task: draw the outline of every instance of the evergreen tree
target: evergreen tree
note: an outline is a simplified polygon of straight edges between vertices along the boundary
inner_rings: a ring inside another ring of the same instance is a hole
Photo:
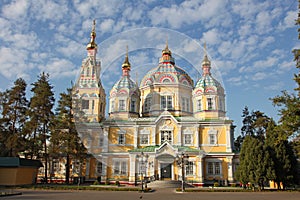
[[[24,79],[20,78],[14,82],[14,86],[9,90],[2,94],[1,105],[1,121],[0,119],[1,125],[1,136],[2,150],[1,152],[2,156],[11,156],[15,157],[21,152],[25,150],[24,148],[26,139],[23,128],[24,128],[24,124],[27,119],[26,111],[28,107],[28,102],[26,98],[26,89],[27,85]]]
[[[252,136],[246,136],[240,153],[240,164],[238,169],[236,173],[236,177],[245,185],[249,182],[252,184],[259,186],[259,190],[262,190],[264,187],[264,182],[273,179],[275,175],[273,169],[273,163],[270,156],[268,151],[267,151],[265,146],[261,140]]]
[[[30,101],[30,120],[27,124],[27,130],[30,130],[31,134],[31,147],[30,151],[31,155],[35,156],[39,156],[39,154],[43,153],[43,158],[45,162],[45,180],[47,183],[48,175],[47,177],[48,165],[48,161],[47,142],[49,138],[50,130],[50,126],[54,116],[52,109],[54,105],[55,100],[53,90],[52,92],[53,87],[49,82],[49,75],[43,72],[38,78],[36,82],[32,84],[33,88],[30,90],[34,93]]]
[[[281,126],[277,126],[273,121],[268,128],[268,133],[266,141],[267,146],[270,154],[275,165],[274,166],[275,175],[274,180],[277,184],[278,189],[285,189],[288,184],[292,184],[296,182],[297,176],[297,168],[294,166],[297,166],[297,162],[296,157],[291,144],[288,140],[288,136],[284,131]],[[283,187],[281,188],[281,182]]]
[[[57,154],[64,155],[66,158],[66,183],[69,183],[70,173],[70,167],[71,163],[70,162],[71,158],[75,159],[79,159],[83,156],[86,155],[86,151],[81,142],[76,129],[75,125],[75,121],[73,113],[72,93],[72,89],[68,87],[67,92],[60,93],[60,98],[58,102],[58,106],[56,110],[56,122],[55,131],[53,131],[51,139],[51,149],[52,153]]]

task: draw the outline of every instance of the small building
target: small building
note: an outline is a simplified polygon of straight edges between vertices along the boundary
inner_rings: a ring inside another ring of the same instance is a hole
[[[31,160],[22,158],[14,157],[0,157],[0,185],[10,186],[15,185],[25,185],[37,183],[36,182],[38,172],[38,169],[43,166],[42,163],[38,160]]]

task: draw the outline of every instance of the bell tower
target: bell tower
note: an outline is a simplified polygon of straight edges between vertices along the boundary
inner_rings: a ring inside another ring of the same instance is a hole
[[[95,20],[93,20],[92,30],[90,36],[90,42],[88,43],[86,48],[87,52],[87,58],[83,59],[82,64],[80,70],[80,75],[76,82],[75,89],[75,94],[78,100],[80,98],[80,107],[89,122],[98,122],[102,121],[105,117],[106,95],[100,79],[101,64],[100,60],[96,58],[97,50],[97,45],[95,40],[96,34],[95,28],[96,24]]]

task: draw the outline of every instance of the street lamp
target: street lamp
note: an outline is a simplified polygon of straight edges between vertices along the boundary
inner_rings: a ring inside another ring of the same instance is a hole
[[[146,167],[149,155],[145,154],[142,151],[140,155],[137,155],[137,159],[139,163],[140,166],[139,167],[140,172],[141,176],[142,189],[142,193],[144,190],[144,186],[143,181],[144,183],[144,178],[143,174],[146,174]],[[146,184],[145,186],[147,187]]]
[[[185,155],[183,151],[181,154],[176,156],[176,161],[179,167],[181,167],[182,176],[182,180],[181,187],[182,192],[184,192],[185,188],[184,187],[185,171],[185,165],[187,164],[189,156],[186,153]]]

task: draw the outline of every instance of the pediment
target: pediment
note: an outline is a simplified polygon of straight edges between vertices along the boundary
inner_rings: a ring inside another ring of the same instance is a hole
[[[174,158],[176,157],[178,150],[177,148],[172,147],[172,145],[170,145],[167,141],[163,143],[160,147],[155,150],[156,154],[156,157],[162,157],[164,155],[169,155],[173,157]]]

